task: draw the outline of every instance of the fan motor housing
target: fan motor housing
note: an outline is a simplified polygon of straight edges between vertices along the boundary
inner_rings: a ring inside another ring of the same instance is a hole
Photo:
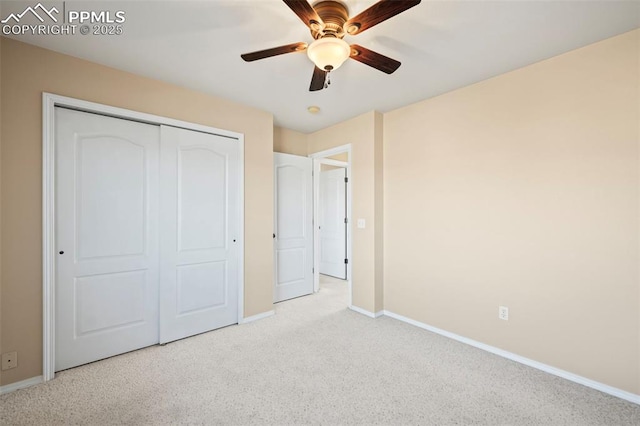
[[[321,18],[325,25],[320,31],[311,28],[311,34],[315,40],[324,37],[334,37],[342,39],[346,33],[343,28],[345,23],[349,18],[348,9],[346,5],[340,1],[330,0],[322,0],[313,4],[313,7],[320,18]]]

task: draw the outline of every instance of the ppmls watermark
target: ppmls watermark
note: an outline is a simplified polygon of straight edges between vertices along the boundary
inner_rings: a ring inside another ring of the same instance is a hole
[[[34,6],[29,5],[21,11],[11,13],[0,21],[3,35],[73,35],[77,34],[86,35],[121,35],[124,30],[123,25],[126,20],[126,13],[122,10],[78,10],[71,7],[67,9],[67,1],[52,3],[47,1],[48,7],[39,2]]]

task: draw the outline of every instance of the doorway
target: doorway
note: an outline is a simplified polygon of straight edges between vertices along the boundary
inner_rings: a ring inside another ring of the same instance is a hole
[[[346,167],[332,166],[325,164],[321,164],[321,170],[319,176],[319,186],[318,209],[319,213],[318,232],[320,236],[319,255],[320,274],[343,280],[347,279],[347,230],[348,220],[346,208],[346,189],[348,182]]]
[[[351,143],[309,155],[313,161],[314,177],[314,290],[319,292],[321,280],[335,281],[331,274],[321,275],[328,270],[320,265],[323,261],[322,252],[323,234],[322,236],[323,208],[321,200],[321,178],[323,171],[338,170],[333,177],[336,191],[335,200],[341,196],[336,180],[341,178],[344,185],[344,209],[346,213],[342,221],[344,233],[334,232],[339,230],[338,225],[340,220],[334,217],[334,224],[329,232],[324,233],[325,241],[327,237],[332,240],[330,244],[337,248],[338,258],[333,258],[331,262],[339,280],[342,272],[342,266],[338,264],[343,253],[345,254],[342,260],[344,267],[344,278],[347,282],[348,288],[348,306],[352,307],[352,270],[353,266],[352,255],[352,215],[351,211],[352,201],[352,190],[351,165],[352,159]],[[343,207],[339,204],[333,207],[334,212],[341,211]],[[325,265],[329,259],[325,256]],[[344,246],[342,243],[344,237]]]

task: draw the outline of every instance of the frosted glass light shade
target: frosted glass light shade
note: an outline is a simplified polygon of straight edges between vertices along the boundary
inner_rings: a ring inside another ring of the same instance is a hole
[[[316,66],[322,70],[334,70],[340,67],[350,55],[350,46],[344,40],[331,37],[327,37],[316,40],[309,45],[307,49],[307,55]]]

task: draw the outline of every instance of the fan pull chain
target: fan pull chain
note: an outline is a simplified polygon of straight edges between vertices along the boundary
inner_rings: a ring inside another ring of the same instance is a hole
[[[330,78],[330,72],[329,70],[326,74],[325,85],[324,83],[324,88],[327,89],[331,83]]]

